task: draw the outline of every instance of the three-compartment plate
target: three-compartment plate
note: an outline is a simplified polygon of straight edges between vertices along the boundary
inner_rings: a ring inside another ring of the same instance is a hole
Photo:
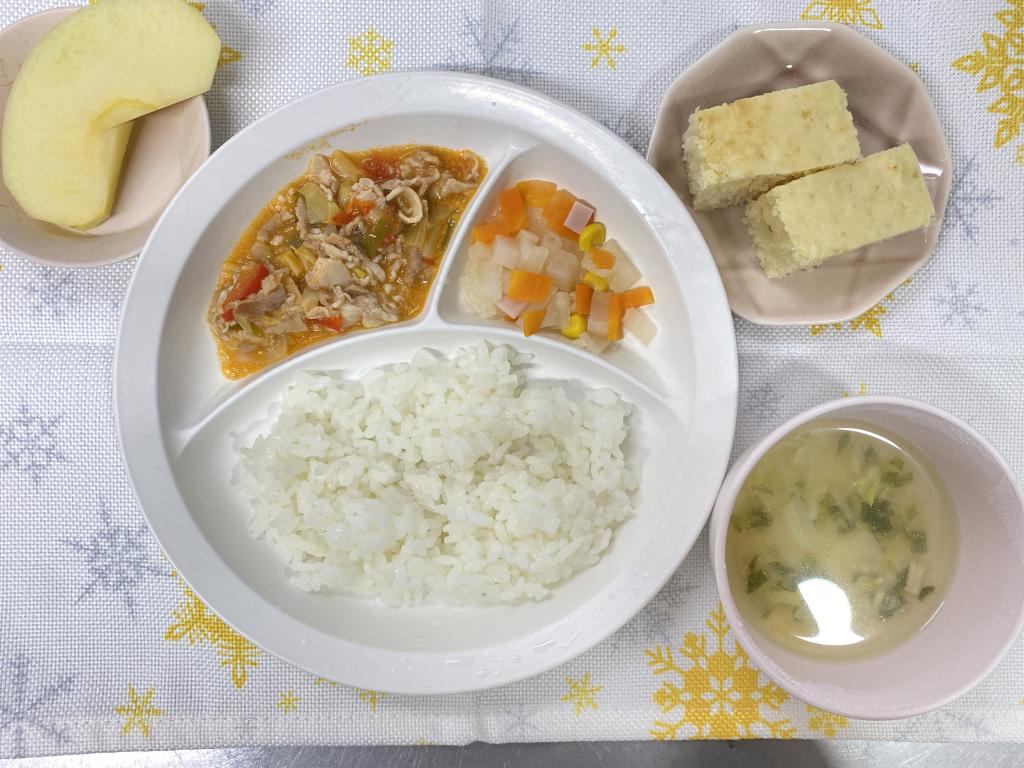
[[[317,675],[356,686],[399,693],[447,693],[486,688],[537,674],[586,650],[627,622],[662,586],[687,554],[707,519],[727,464],[735,422],[737,373],[732,323],[721,282],[700,233],[674,193],[645,161],[612,133],[585,117],[534,92],[491,79],[452,73],[402,73],[345,83],[305,97],[250,126],[224,145],[185,186],[162,217],[142,255],[124,305],[116,358],[115,399],[121,449],[141,508],[176,570],[221,618],[268,651]],[[249,537],[245,505],[230,483],[239,447],[266,423],[271,404],[298,371],[340,370],[354,375],[369,367],[405,361],[421,346],[449,352],[483,338],[534,355],[526,371],[530,379],[556,382],[569,389],[612,387],[634,406],[626,452],[640,479],[636,513],[620,529],[600,562],[559,586],[548,600],[509,607],[458,608],[435,605],[397,608],[346,596],[307,594],[290,585],[282,562],[267,544]],[[332,339],[239,383],[224,380],[204,316],[222,261],[251,218],[280,187],[303,172],[308,153],[334,147],[355,150],[408,142],[472,149],[486,160],[490,171],[461,220],[422,313],[407,322]],[[496,193],[515,180],[545,177],[585,197],[640,268],[659,300],[651,313],[659,332],[649,348],[627,339],[599,358],[546,334],[526,338],[505,323],[478,320],[462,306],[458,282],[474,222],[493,208]]]

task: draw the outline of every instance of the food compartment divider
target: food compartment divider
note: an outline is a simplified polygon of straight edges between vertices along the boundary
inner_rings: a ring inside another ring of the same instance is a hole
[[[425,319],[427,325],[434,326],[440,318],[443,324],[448,324],[440,316],[439,307],[453,277],[454,265],[465,243],[469,240],[472,228],[488,210],[491,199],[498,187],[499,181],[505,178],[506,170],[518,158],[534,146],[534,142],[524,137],[511,137],[510,144],[504,155],[490,168],[454,227],[437,273],[421,314]],[[462,267],[454,275],[454,282],[449,288],[458,291],[457,279]]]
[[[658,241],[647,221],[615,188],[614,181],[581,159],[569,156],[559,148],[539,142],[512,155],[492,174],[486,189],[481,189],[473,205],[472,218],[468,209],[460,222],[462,238],[450,245],[442,284],[436,292],[436,311],[442,320],[452,325],[476,327],[490,331],[516,329],[514,334],[522,338],[522,330],[499,318],[483,319],[472,313],[462,299],[460,282],[468,257],[471,229],[489,218],[495,210],[497,195],[504,189],[521,180],[534,178],[552,181],[597,208],[595,220],[605,223],[609,239],[616,239],[642,273],[637,285],[649,285],[654,289],[657,303],[642,309],[658,326],[658,332],[648,347],[627,332],[622,340],[610,344],[599,357],[666,397],[676,397],[690,388],[691,371],[676,361],[680,351],[666,348],[675,329],[684,330],[688,322],[680,317],[683,300],[668,262],[672,257]],[[571,342],[550,328],[533,335],[572,349],[582,349],[582,342]],[[688,354],[684,332],[676,343]]]
[[[470,327],[449,327],[382,330],[372,337],[358,337],[348,344],[320,346],[303,359],[281,364],[217,409],[171,462],[176,485],[191,518],[224,563],[272,603],[307,625],[356,642],[381,644],[412,653],[422,649],[467,647],[496,640],[515,626],[524,632],[532,631],[579,608],[612,581],[636,574],[632,556],[661,534],[651,531],[671,529],[675,515],[672,500],[685,493],[681,476],[673,470],[674,459],[686,438],[679,404],[663,398],[626,373],[587,352],[544,339],[516,339]],[[511,607],[497,606],[469,610],[433,605],[383,610],[367,601],[341,596],[303,594],[285,579],[285,565],[267,543],[249,538],[247,504],[230,482],[241,447],[269,425],[272,403],[280,396],[284,383],[302,370],[342,370],[346,376],[374,367],[408,360],[418,348],[427,347],[449,355],[457,348],[478,342],[482,337],[491,343],[512,343],[517,351],[534,355],[522,368],[532,383],[562,385],[574,400],[585,390],[611,388],[631,405],[630,432],[623,449],[640,482],[634,515],[617,530],[611,547],[598,563],[564,582],[548,600]],[[664,578],[665,574],[644,572],[642,578]]]

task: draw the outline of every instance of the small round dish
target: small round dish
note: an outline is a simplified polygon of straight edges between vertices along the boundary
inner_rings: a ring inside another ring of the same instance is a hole
[[[701,231],[722,275],[732,312],[752,322],[773,325],[840,322],[855,317],[877,303],[928,260],[938,237],[951,184],[952,164],[942,129],[923,82],[912,70],[866,38],[842,24],[802,23],[790,25],[753,26],[737,31],[683,72],[665,92],[649,147],[648,159],[677,192]],[[847,93],[863,156],[909,142],[918,156],[923,176],[937,213],[928,227],[830,259],[818,268],[771,280],[762,271],[743,219],[744,206],[704,212],[694,212],[680,147],[692,111],[776,90],[791,88],[834,78]]]
[[[719,277],[702,239],[673,192],[649,165],[619,138],[592,120],[537,93],[492,79],[456,73],[393,73],[344,83],[302,98],[256,122],[225,143],[181,191],[160,220],[140,259],[123,307],[115,364],[115,408],[122,453],[141,509],[177,572],[222,619],[266,650],[317,675],[363,688],[410,694],[451,693],[489,688],[538,674],[583,652],[626,623],[669,579],[702,531],[727,465],[735,420],[737,371],[732,323]],[[571,390],[611,387],[633,406],[626,457],[640,474],[637,504],[598,562],[557,586],[545,601],[459,608],[436,604],[395,607],[342,594],[309,594],[293,586],[277,553],[248,534],[249,507],[231,479],[241,444],[281,395],[284,386],[301,371],[340,371],[347,375],[406,360],[424,346],[447,354],[481,339],[531,354],[530,379],[555,382]],[[421,313],[396,325],[344,335],[303,351],[242,381],[225,381],[205,318],[223,260],[253,217],[280,188],[304,172],[310,153],[362,149],[412,143],[469,149],[485,160],[488,172],[455,229]],[[499,192],[518,180],[541,177],[585,196],[659,294],[651,315],[660,330],[648,347],[628,338],[600,357],[539,333],[529,337],[505,322],[478,320],[464,304],[459,279],[468,260],[471,228],[494,208]]]
[[[738,641],[762,671],[792,695],[829,712],[853,718],[885,720],[914,716],[938,708],[971,689],[993,670],[1017,638],[1024,623],[1024,499],[1010,468],[986,441],[967,424],[938,408],[910,399],[882,396],[865,396],[832,401],[798,415],[756,442],[737,459],[726,477],[714,509],[710,526],[710,551],[720,598]],[[951,493],[959,528],[959,562],[941,608],[923,629],[894,650],[862,660],[828,661],[801,656],[778,645],[743,620],[732,597],[725,562],[726,536],[736,498],[749,473],[771,447],[799,426],[824,417],[879,425],[909,440],[924,451]]]
[[[60,227],[30,218],[23,211],[0,180],[0,245],[37,262],[66,267],[93,267],[116,262],[136,255],[142,248],[158,217],[181,186],[209,156],[211,144],[209,117],[203,97],[197,96],[148,115],[136,122],[121,175],[114,207],[109,218],[92,229],[80,231]],[[72,7],[46,11],[21,19],[0,32],[0,125],[15,76],[31,51],[53,26],[79,9]]]

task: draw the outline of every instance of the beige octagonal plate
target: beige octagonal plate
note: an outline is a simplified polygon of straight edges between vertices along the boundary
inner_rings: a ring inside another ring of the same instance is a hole
[[[647,158],[675,190],[695,220],[719,268],[733,312],[753,322],[772,325],[838,322],[854,317],[872,307],[927,261],[938,237],[950,187],[952,167],[946,140],[923,82],[911,69],[859,34],[842,25],[805,23],[750,27],[735,32],[679,76],[664,94]],[[846,91],[864,156],[904,143],[913,145],[937,213],[929,227],[834,258],[816,269],[772,281],[763,274],[743,222],[743,206],[707,212],[694,212],[680,146],[689,116],[697,107],[710,107],[746,97],[834,78]]]

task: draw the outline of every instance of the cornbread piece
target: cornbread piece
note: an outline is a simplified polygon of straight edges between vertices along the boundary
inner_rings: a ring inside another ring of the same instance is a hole
[[[795,180],[771,190],[749,205],[746,212],[746,223],[766,275],[771,278],[782,277],[794,271],[811,268],[831,257],[926,226],[935,213],[931,198],[922,178],[917,157],[909,143],[867,157],[853,164],[840,166]]]
[[[861,152],[844,90],[833,80],[808,85],[744,99],[713,108],[696,110],[690,117],[683,143],[683,153],[688,169],[690,189],[696,210],[709,210],[747,202],[773,187],[808,173],[858,159]]]

